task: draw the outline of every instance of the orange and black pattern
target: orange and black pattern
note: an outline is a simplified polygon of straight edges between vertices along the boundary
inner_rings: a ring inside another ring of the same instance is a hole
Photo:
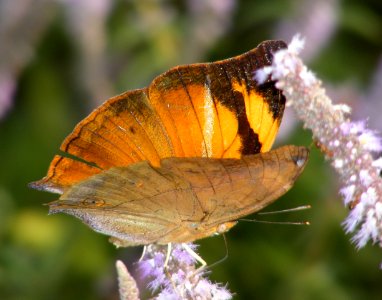
[[[168,157],[193,157],[238,158],[244,155],[268,151],[273,143],[281,121],[285,105],[285,99],[280,90],[276,89],[273,81],[269,80],[259,86],[254,77],[254,71],[272,63],[273,52],[287,46],[283,41],[267,41],[260,44],[257,48],[236,57],[212,63],[193,64],[175,67],[155,78],[147,88],[129,91],[110,99],[96,109],[76,126],[71,134],[65,139],[60,148],[63,154],[55,156],[50,165],[47,176],[40,180],[31,184],[33,188],[59,193],[64,192],[66,188],[106,169],[116,166],[126,166],[136,162],[147,160],[154,166],[159,166],[160,159]]]

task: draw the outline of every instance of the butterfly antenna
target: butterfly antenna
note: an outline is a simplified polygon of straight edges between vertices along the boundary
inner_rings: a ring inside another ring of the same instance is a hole
[[[224,233],[222,234],[225,246],[225,250],[226,250],[224,257],[215,262],[208,266],[210,268],[214,267],[223,262],[228,258],[228,245],[226,237],[226,236]]]
[[[260,223],[272,224],[287,225],[310,225],[310,222],[308,221],[290,222],[288,221],[279,221],[281,222],[273,221],[268,221],[253,219],[240,219],[237,221],[243,221],[247,222]]]
[[[307,221],[303,221],[295,222],[283,221],[277,222],[279,221],[271,221],[252,219],[239,219],[239,221],[251,222],[258,223],[274,224],[299,225],[309,225],[311,224]],[[312,208],[311,207],[311,205],[302,205],[304,206],[300,206],[292,208],[282,210],[265,212],[260,212],[256,214],[260,215],[267,215],[274,214],[287,213],[291,212],[304,210]]]
[[[304,210],[312,208],[311,207],[311,205],[302,205],[304,206],[300,206],[293,208],[286,209],[277,211],[261,212],[257,213],[259,215],[264,215],[275,214],[291,212]]]

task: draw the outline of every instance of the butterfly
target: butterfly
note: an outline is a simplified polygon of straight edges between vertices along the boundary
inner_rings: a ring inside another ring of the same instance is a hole
[[[54,157],[44,178],[30,184],[31,188],[62,194],[58,200],[50,203],[50,213],[62,212],[76,216],[97,231],[111,236],[116,244],[127,246],[157,243],[188,242],[226,231],[236,224],[236,219],[257,211],[270,204],[290,188],[305,167],[309,152],[306,147],[288,146],[270,151],[280,125],[285,105],[285,98],[270,79],[259,85],[254,78],[254,71],[272,63],[274,52],[287,46],[281,41],[265,41],[252,50],[236,57],[211,63],[194,64],[175,67],[155,78],[148,87],[126,92],[108,100],[78,124],[60,147],[62,154]]]

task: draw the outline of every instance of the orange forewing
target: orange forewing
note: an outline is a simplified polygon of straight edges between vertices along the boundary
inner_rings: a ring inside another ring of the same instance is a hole
[[[176,67],[155,78],[148,88],[130,91],[108,100],[77,125],[73,131],[64,141],[60,148],[63,154],[67,153],[70,158],[55,158],[51,163],[46,177],[30,185],[35,188],[55,192],[62,193],[70,186],[104,170],[117,166],[126,166],[139,161],[147,160],[154,166],[159,166],[160,159],[168,157],[193,157],[238,158],[244,155],[268,151],[271,147],[276,136],[285,106],[285,99],[270,79],[260,86],[253,77],[256,70],[272,63],[273,52],[287,46],[281,41],[265,41],[253,50],[233,58],[211,63],[187,65]]]

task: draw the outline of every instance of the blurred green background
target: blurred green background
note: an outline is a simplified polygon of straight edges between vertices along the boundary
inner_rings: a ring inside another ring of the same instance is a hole
[[[106,99],[123,91],[145,86],[157,75],[174,65],[215,60],[237,55],[252,48],[265,39],[283,39],[289,41],[297,31],[306,37],[305,61],[324,82],[329,94],[338,102],[345,102],[353,108],[355,119],[368,118],[370,127],[381,130],[382,95],[382,4],[380,0],[352,1],[320,0],[315,1],[291,0],[258,0],[254,1],[216,0],[160,1],[54,0],[0,0],[0,299],[118,299],[115,266],[116,259],[122,259],[136,276],[133,262],[141,255],[141,248],[115,249],[103,236],[92,231],[72,217],[64,215],[47,215],[48,208],[42,204],[57,199],[56,195],[30,190],[26,183],[43,177],[62,140],[82,118]],[[238,299],[382,299],[381,248],[369,245],[358,252],[340,225],[348,213],[337,193],[338,185],[336,178],[319,152],[313,148],[309,165],[293,189],[267,210],[274,210],[309,204],[313,206],[311,210],[261,218],[278,221],[310,221],[312,226],[299,226],[241,223],[227,234],[229,258],[212,269],[211,279],[227,285]],[[291,113],[287,111],[277,144],[293,143],[311,145],[310,133],[303,130]],[[200,253],[209,264],[221,259],[225,253],[224,242],[220,236],[200,241]]]

